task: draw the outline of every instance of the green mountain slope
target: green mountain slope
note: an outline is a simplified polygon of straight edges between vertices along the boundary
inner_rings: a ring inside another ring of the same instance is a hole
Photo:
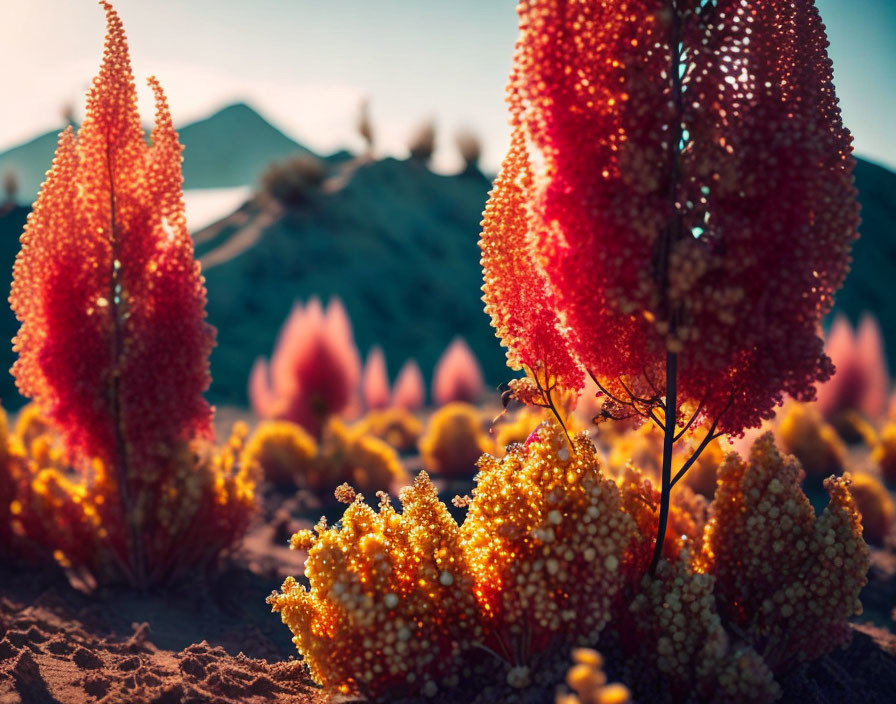
[[[226,107],[207,118],[179,128],[180,141],[184,146],[184,163],[183,168],[185,188],[218,188],[254,185],[265,166],[274,160],[281,159],[295,153],[309,153],[307,149],[285,135],[246,104],[238,103]]]
[[[179,128],[180,141],[184,146],[184,187],[188,189],[254,186],[261,172],[271,161],[283,159],[297,153],[309,153],[308,149],[289,138],[246,104],[238,103],[228,106],[206,118]],[[0,177],[7,171],[14,171],[19,178],[18,202],[29,205],[35,199],[53,158],[60,128],[41,135],[27,142],[0,153]]]
[[[0,175],[10,172],[14,173],[18,180],[18,189],[16,198],[19,203],[28,204],[33,202],[51,165],[54,156],[59,134],[63,127],[40,135],[22,144],[9,149],[0,154]]]

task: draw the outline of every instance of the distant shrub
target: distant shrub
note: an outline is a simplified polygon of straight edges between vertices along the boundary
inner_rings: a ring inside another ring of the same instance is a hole
[[[395,449],[385,441],[356,429],[348,427],[338,419],[334,418],[327,423],[321,440],[319,454],[305,478],[306,485],[320,493],[329,492],[346,481],[362,491],[376,492],[396,489],[408,483],[409,478]]]
[[[886,411],[890,382],[881,330],[876,318],[868,313],[862,318],[855,332],[846,317],[840,315],[836,317],[825,340],[825,351],[836,367],[836,372],[829,380],[819,385],[817,393],[818,406],[826,419],[837,424],[838,416],[855,409],[869,418],[876,419]]]
[[[317,443],[302,427],[288,421],[262,421],[251,436],[242,453],[241,460],[246,466],[255,466],[268,481],[279,487],[289,488],[301,483],[300,478],[307,473],[318,452]]]
[[[375,134],[371,119],[369,105],[369,100],[363,99],[359,107],[359,112],[357,122],[357,129],[359,134],[365,143],[368,155],[372,155],[375,147]]]
[[[425,405],[425,383],[419,366],[415,360],[411,359],[404,364],[397,375],[392,394],[392,404],[397,408],[401,408],[410,411],[417,411]]]
[[[427,120],[416,129],[412,134],[408,143],[408,148],[411,159],[426,164],[430,162],[434,154],[436,146],[436,128],[434,120]]]
[[[327,418],[349,411],[355,399],[360,375],[360,356],[355,345],[350,322],[341,301],[334,296],[324,311],[318,299],[312,298],[306,306],[296,303],[280,330],[269,364],[263,357],[257,360],[250,374],[249,396],[254,410],[261,418],[287,420],[302,425],[314,438],[319,438]]]
[[[463,338],[458,336],[449,345],[436,363],[432,384],[432,396],[434,404],[441,405],[457,401],[471,403],[477,402],[483,394],[484,384],[481,368],[472,351]]]
[[[419,443],[424,468],[434,473],[452,476],[469,476],[475,472],[476,462],[482,454],[491,451],[492,445],[490,438],[482,428],[482,422],[476,407],[460,402],[454,402],[441,407],[431,417],[425,432]]]
[[[844,475],[848,480],[849,491],[861,516],[863,535],[867,542],[876,545],[883,545],[896,517],[896,505],[884,485],[875,477],[863,472]]]
[[[16,198],[19,188],[19,177],[17,172],[13,169],[9,169],[4,172],[3,179],[4,201],[0,203],[0,207],[7,207],[16,203]]]
[[[896,484],[896,422],[890,421],[885,425],[880,434],[880,438],[877,444],[872,451],[872,459],[880,468],[882,474],[886,481],[892,484]]]
[[[423,425],[417,418],[408,411],[399,407],[369,411],[355,426],[363,434],[371,435],[385,441],[400,452],[407,452],[416,448],[418,440],[423,430]]]
[[[322,160],[311,154],[298,154],[280,162],[276,162],[268,166],[260,177],[263,192],[276,201],[287,207],[296,207],[304,205],[309,201],[311,194],[317,191],[327,176],[326,166]]]
[[[464,172],[474,172],[479,170],[479,163],[482,151],[482,146],[479,138],[473,131],[466,129],[460,129],[455,136],[455,142],[459,153],[464,163]]]
[[[783,411],[776,435],[784,450],[796,456],[805,471],[816,480],[820,480],[831,474],[839,474],[843,472],[847,454],[847,450],[843,442],[833,427],[825,421],[818,409],[813,405],[791,402]]]
[[[361,381],[361,394],[363,403],[366,409],[381,409],[390,405],[391,397],[385,356],[381,348],[376,346],[370,350],[362,372]]]

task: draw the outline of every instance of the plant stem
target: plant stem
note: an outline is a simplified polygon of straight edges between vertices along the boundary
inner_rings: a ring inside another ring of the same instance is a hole
[[[671,470],[677,411],[677,353],[666,351],[666,385],[663,454],[661,476],[661,495],[659,519],[656,542],[650,568],[650,575],[654,577],[662,553],[668,518],[672,485],[672,475]]]

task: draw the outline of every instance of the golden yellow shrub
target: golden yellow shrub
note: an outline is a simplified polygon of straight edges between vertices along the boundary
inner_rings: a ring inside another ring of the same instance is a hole
[[[408,483],[409,478],[394,447],[382,440],[349,427],[337,418],[331,418],[324,428],[318,456],[306,476],[308,486],[318,491],[329,491],[345,481],[364,491],[385,491]]]
[[[383,440],[401,452],[406,452],[414,449],[423,431],[423,424],[412,413],[405,409],[396,407],[369,411],[355,426],[362,434],[372,436]]]
[[[425,472],[420,474],[414,484],[401,492],[402,513],[396,512],[387,496],[381,492],[378,512],[370,508],[358,494],[346,511],[338,528],[328,528],[322,521],[313,532],[305,531],[294,535],[291,546],[308,550],[305,575],[311,585],[308,590],[291,577],[268,600],[294,634],[294,640],[314,679],[329,690],[368,696],[414,694],[428,691],[456,673],[458,655],[482,637],[472,579],[467,567],[459,529]]]
[[[883,428],[880,434],[879,439],[872,452],[872,459],[880,468],[882,474],[886,481],[896,484],[896,421],[889,421]]]
[[[501,460],[484,454],[466,519],[461,529],[465,549],[476,584],[476,593],[488,625],[490,646],[512,665],[531,666],[531,656],[555,643],[578,644],[594,643],[609,619],[613,602],[625,582],[623,563],[638,531],[634,520],[622,510],[620,492],[613,480],[603,476],[592,441],[584,433],[575,437],[571,448],[564,433],[555,422],[544,422],[526,446],[514,445]]]
[[[835,429],[825,421],[820,412],[812,405],[790,402],[782,412],[776,435],[784,451],[796,456],[804,470],[811,476],[820,479],[832,474],[842,473],[846,457],[846,448]]]
[[[781,692],[770,670],[759,654],[751,646],[731,643],[715,606],[714,579],[711,575],[696,573],[690,568],[686,552],[681,561],[660,561],[655,578],[645,576],[641,593],[630,603],[635,626],[642,639],[644,657],[669,679],[670,688],[675,695],[683,697],[696,693],[701,701],[769,704],[780,698]]]
[[[861,516],[863,535],[867,542],[877,545],[882,545],[896,518],[896,506],[888,491],[878,479],[866,473],[862,472],[843,475],[849,482],[849,491]]]
[[[299,425],[288,421],[261,421],[246,444],[241,460],[244,464],[257,466],[266,479],[276,485],[287,487],[303,483],[302,478],[310,471],[312,462],[317,454],[318,448],[313,437]]]
[[[438,474],[453,476],[473,475],[476,463],[481,455],[493,451],[493,445],[488,435],[482,428],[482,422],[477,409],[473,406],[460,402],[452,402],[438,409],[431,417],[425,432],[419,443],[424,468]]]
[[[830,496],[829,505],[818,518],[800,486],[804,472],[795,458],[780,456],[769,432],[754,442],[748,462],[731,453],[720,468],[718,488],[705,531],[702,555],[695,555],[696,570],[716,576],[716,595],[723,617],[741,629],[774,670],[814,658],[847,641],[850,635],[848,619],[862,611],[858,596],[865,583],[870,554],[862,538],[861,520],[844,478],[831,477],[823,482]]]
[[[573,665],[567,673],[566,682],[575,694],[561,694],[556,697],[555,704],[628,704],[631,700],[631,695],[627,687],[618,683],[607,683],[607,678],[603,670],[603,657],[596,651],[589,648],[575,648],[572,653]]]

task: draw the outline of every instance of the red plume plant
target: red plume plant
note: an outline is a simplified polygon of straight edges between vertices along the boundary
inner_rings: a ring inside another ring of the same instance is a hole
[[[886,412],[890,383],[882,335],[878,321],[873,315],[866,314],[862,318],[855,332],[846,317],[837,315],[825,340],[825,351],[836,367],[836,372],[832,378],[818,387],[817,392],[819,409],[826,418],[831,419],[842,411],[858,410],[868,418],[876,419]]]
[[[163,514],[170,516],[169,531],[178,531],[170,511],[183,511],[184,530],[191,530],[189,516],[199,517],[204,480],[190,462],[188,444],[212,438],[212,410],[202,396],[210,381],[208,362],[215,332],[205,321],[206,293],[185,220],[182,195],[181,150],[162,89],[153,77],[149,79],[156,101],[155,125],[147,145],[136,106],[136,95],[125,34],[119,17],[110,4],[103,2],[108,29],[102,67],[88,94],[85,120],[76,135],[71,126],[61,134],[53,164],[29,217],[15,264],[10,301],[21,326],[13,345],[19,356],[12,369],[20,393],[33,399],[60,434],[69,459],[79,469],[103,467],[97,474],[117,496],[106,496],[104,513],[112,524],[102,527],[129,580],[140,585],[166,573],[167,550],[177,538],[155,530]],[[173,508],[161,493],[168,486],[183,494],[184,505]],[[200,494],[190,498],[180,480]]]
[[[411,411],[419,410],[425,403],[425,382],[419,366],[415,360],[409,359],[402,367],[397,375],[392,394],[392,404],[396,407]]]
[[[823,25],[812,0],[636,0],[622,11],[617,3],[522,0],[519,4],[520,29],[508,97],[514,131],[513,143],[484,214],[482,242],[486,308],[515,368],[526,368],[529,380],[517,385],[518,396],[548,404],[555,388],[581,389],[584,373],[595,379],[611,402],[603,408],[608,417],[648,417],[665,431],[659,535],[664,533],[671,487],[690,465],[690,460],[672,476],[672,444],[687,431],[706,426],[704,445],[720,433],[736,435],[770,417],[785,394],[807,401],[834,370],[816,331],[845,275],[858,220],[850,135],[841,123]]]
[[[383,350],[376,345],[369,353],[362,373],[361,386],[362,398],[366,409],[381,409],[390,406],[391,396],[386,361]]]
[[[350,321],[340,299],[332,298],[325,312],[319,300],[313,297],[304,308],[296,303],[281,329],[270,362],[259,357],[252,369],[249,382],[249,395],[254,409],[261,418],[287,420],[302,426],[319,440],[326,418],[347,411],[354,402],[360,376],[360,357],[354,342]]]
[[[441,406],[456,401],[471,403],[477,402],[483,393],[484,384],[481,368],[472,351],[463,338],[458,335],[449,345],[438,360],[434,370],[432,385],[432,395],[434,403]]]

